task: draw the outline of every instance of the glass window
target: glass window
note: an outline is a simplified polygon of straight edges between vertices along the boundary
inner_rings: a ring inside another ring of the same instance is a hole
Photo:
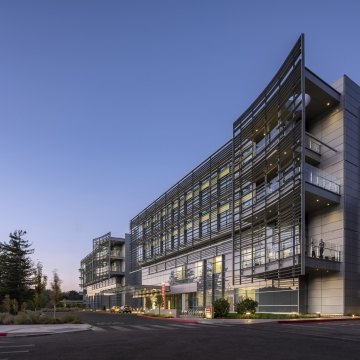
[[[217,274],[222,272],[222,256],[218,256],[213,258],[213,269],[212,269],[214,274]]]

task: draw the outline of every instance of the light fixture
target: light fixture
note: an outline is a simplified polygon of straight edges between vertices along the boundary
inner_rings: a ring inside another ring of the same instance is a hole
[[[319,199],[316,199],[316,202],[319,202]]]
[[[330,102],[326,102],[326,106],[330,106],[332,104]]]
[[[254,130],[257,132],[258,132],[258,129]]]
[[[327,203],[327,206],[330,206],[330,203]]]

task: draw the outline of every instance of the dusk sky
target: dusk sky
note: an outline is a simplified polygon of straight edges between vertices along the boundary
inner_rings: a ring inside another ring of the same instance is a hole
[[[92,250],[92,239],[111,231],[113,236],[122,236],[129,231],[129,221],[154,200],[232,137],[232,122],[240,116],[269,82],[302,32],[305,33],[306,65],[329,84],[345,74],[360,85],[360,2],[356,0],[297,1],[183,0],[0,0],[0,241],[8,241],[8,234],[17,229],[27,230],[26,237],[35,247],[34,261],[40,260],[51,279],[53,268],[58,270],[63,290],[78,289],[80,260]]]

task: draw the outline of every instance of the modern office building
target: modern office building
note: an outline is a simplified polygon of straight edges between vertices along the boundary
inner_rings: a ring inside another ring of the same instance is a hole
[[[266,88],[244,113],[233,123],[233,138],[131,220],[131,272],[141,274],[143,287],[167,287],[165,306],[189,310],[202,308],[221,296],[227,298],[232,306],[242,298],[249,297],[258,301],[258,312],[291,312],[341,314],[360,312],[360,106],[360,87],[346,76],[329,85],[305,66],[304,39],[302,34],[283,64]]]
[[[87,306],[93,309],[103,309],[104,307],[108,309],[116,305],[118,306],[126,304],[125,291],[121,291],[126,287],[126,278],[125,255],[126,243],[129,242],[129,234],[125,234],[125,238],[112,237],[110,232],[93,240],[93,250],[86,257],[81,260],[80,269],[80,286],[83,290],[84,300]]]

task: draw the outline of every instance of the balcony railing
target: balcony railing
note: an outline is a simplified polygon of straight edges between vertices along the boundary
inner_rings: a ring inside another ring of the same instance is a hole
[[[309,257],[326,260],[340,262],[341,260],[341,255],[340,246],[331,243],[325,242],[321,245],[321,241],[316,241],[312,240],[307,246],[307,256]]]
[[[305,146],[306,148],[311,150],[318,154],[321,154],[321,143],[308,135],[306,135],[305,138]]]
[[[329,174],[315,167],[308,164],[305,164],[304,173],[304,177],[305,181],[319,187],[334,193],[339,194],[340,194],[340,186],[337,179]]]
[[[120,251],[111,251],[110,254],[111,257],[114,258],[120,258],[124,257],[123,253]]]

